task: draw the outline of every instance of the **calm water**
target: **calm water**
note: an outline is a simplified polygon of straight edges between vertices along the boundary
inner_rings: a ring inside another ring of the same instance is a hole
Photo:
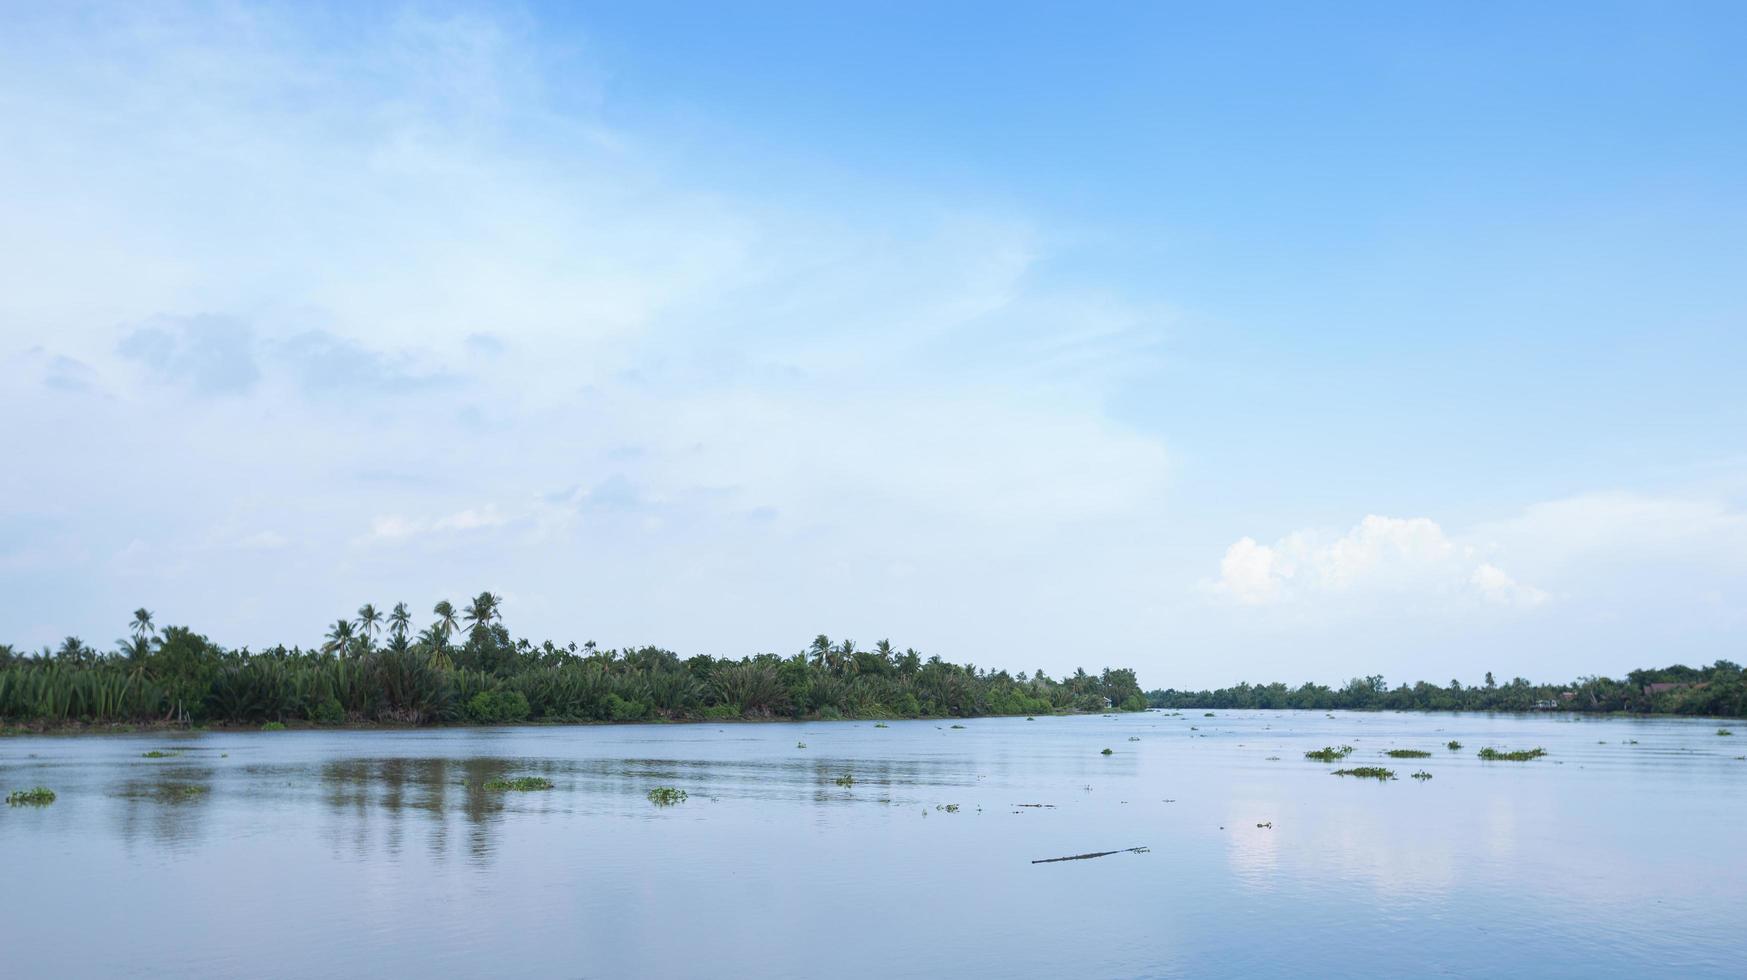
[[[1747,735],[1718,737],[1716,721],[1278,712],[1130,716],[922,722],[651,726],[0,739],[0,790],[44,784],[60,795],[48,808],[0,807],[0,932],[6,976],[787,976],[1733,976],[1747,972],[1747,760]],[[1302,752],[1343,741],[1358,748],[1347,764],[1387,764],[1403,777],[1387,784],[1336,777]],[[549,792],[486,793],[485,779],[527,773],[555,781]],[[1548,748],[1550,756],[1530,763],[1480,763],[1480,746]],[[1035,866],[1034,859],[1136,846],[1151,852]],[[660,809],[645,798],[653,786],[685,788],[689,801]],[[1384,760],[1391,746],[1433,750],[1428,760]]]

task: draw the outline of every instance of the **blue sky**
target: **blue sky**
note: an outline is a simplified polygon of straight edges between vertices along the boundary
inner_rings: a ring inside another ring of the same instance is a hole
[[[15,465],[0,481],[0,639],[32,648],[72,633],[105,644],[140,603],[233,645],[316,641],[325,623],[357,606],[501,592],[518,633],[727,655],[796,649],[819,631],[1017,669],[1134,664],[1149,687],[1271,679],[1554,677],[1741,656],[1747,633],[1747,135],[1741,127],[1747,13],[1738,4],[1156,5],[758,5],[751,12],[647,3],[589,6],[17,6],[0,44],[0,354]]]

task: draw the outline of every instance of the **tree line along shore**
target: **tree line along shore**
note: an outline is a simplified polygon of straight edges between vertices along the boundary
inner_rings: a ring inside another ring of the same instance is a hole
[[[1282,683],[1238,685],[1222,689],[1195,691],[1164,689],[1147,692],[1148,706],[1158,708],[1477,711],[1541,711],[1747,717],[1747,674],[1735,662],[1720,660],[1708,667],[1675,666],[1632,670],[1622,680],[1590,675],[1565,684],[1534,684],[1520,676],[1500,685],[1489,671],[1482,685],[1465,686],[1456,679],[1442,686],[1423,681],[1389,687],[1380,674],[1354,679],[1338,689],[1309,682],[1293,688]]]
[[[0,644],[0,720],[41,727],[113,724],[475,724],[681,720],[960,717],[1144,710],[1147,704],[1133,670],[1117,668],[1056,678],[955,664],[881,641],[869,648],[819,635],[806,650],[788,656],[766,653],[736,659],[681,655],[653,646],[622,649],[513,639],[502,620],[502,598],[485,591],[461,608],[439,601],[427,626],[417,627],[405,602],[384,611],[370,604],[329,627],[324,643],[314,648],[226,649],[186,626],[158,627],[150,610],[136,610],[125,637],[103,652],[71,636],[58,647],[27,655]]]

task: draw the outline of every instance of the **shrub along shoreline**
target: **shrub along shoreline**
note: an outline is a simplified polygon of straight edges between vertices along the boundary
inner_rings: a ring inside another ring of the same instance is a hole
[[[459,612],[446,601],[434,606],[435,623],[415,633],[404,602],[385,614],[366,604],[354,619],[337,620],[321,647],[228,650],[186,627],[157,629],[148,610],[136,611],[129,637],[105,654],[70,636],[60,648],[26,656],[0,644],[0,721],[44,731],[112,727],[257,726],[270,723],[348,727],[478,724],[937,718],[1144,710],[1147,704],[1132,669],[1106,669],[1097,675],[1081,670],[1061,679],[954,664],[882,641],[869,649],[821,635],[805,650],[789,656],[766,653],[735,659],[680,655],[654,646],[615,650],[512,639],[501,618],[501,599],[484,592]]]

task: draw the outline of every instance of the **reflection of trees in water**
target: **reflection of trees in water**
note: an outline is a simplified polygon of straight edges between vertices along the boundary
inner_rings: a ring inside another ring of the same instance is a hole
[[[625,808],[633,815],[654,814],[645,801],[650,788],[672,785],[699,799],[806,800],[824,806],[886,801],[907,804],[928,795],[913,792],[923,786],[960,786],[976,782],[977,776],[966,760],[876,760],[810,756],[783,760],[698,760],[654,759],[540,760],[510,757],[438,758],[353,758],[323,763],[320,770],[321,800],[335,818],[333,842],[363,858],[382,849],[393,855],[401,850],[411,826],[422,827],[430,850],[439,855],[449,852],[458,817],[468,853],[480,861],[488,859],[509,811],[571,806],[580,795]],[[558,784],[552,791],[521,792],[484,789],[490,780],[532,775],[543,776]],[[837,783],[845,774],[854,777],[852,786]]]
[[[359,856],[376,850],[378,829],[382,835],[381,846],[396,854],[403,844],[406,819],[420,818],[428,827],[430,849],[439,856],[449,850],[450,813],[458,811],[467,828],[468,848],[476,858],[487,858],[510,795],[484,789],[488,781],[513,775],[541,774],[550,777],[562,767],[552,763],[508,758],[480,757],[466,759],[420,758],[350,759],[324,763],[321,770],[322,798],[329,812],[343,818],[340,831]],[[528,794],[517,794],[516,803],[528,802]]]
[[[119,835],[123,841],[131,843],[144,839],[158,845],[171,846],[190,843],[200,837],[207,803],[211,793],[213,769],[209,767],[176,766],[154,769],[148,778],[130,779],[118,784],[112,794],[120,803],[115,809]]]

